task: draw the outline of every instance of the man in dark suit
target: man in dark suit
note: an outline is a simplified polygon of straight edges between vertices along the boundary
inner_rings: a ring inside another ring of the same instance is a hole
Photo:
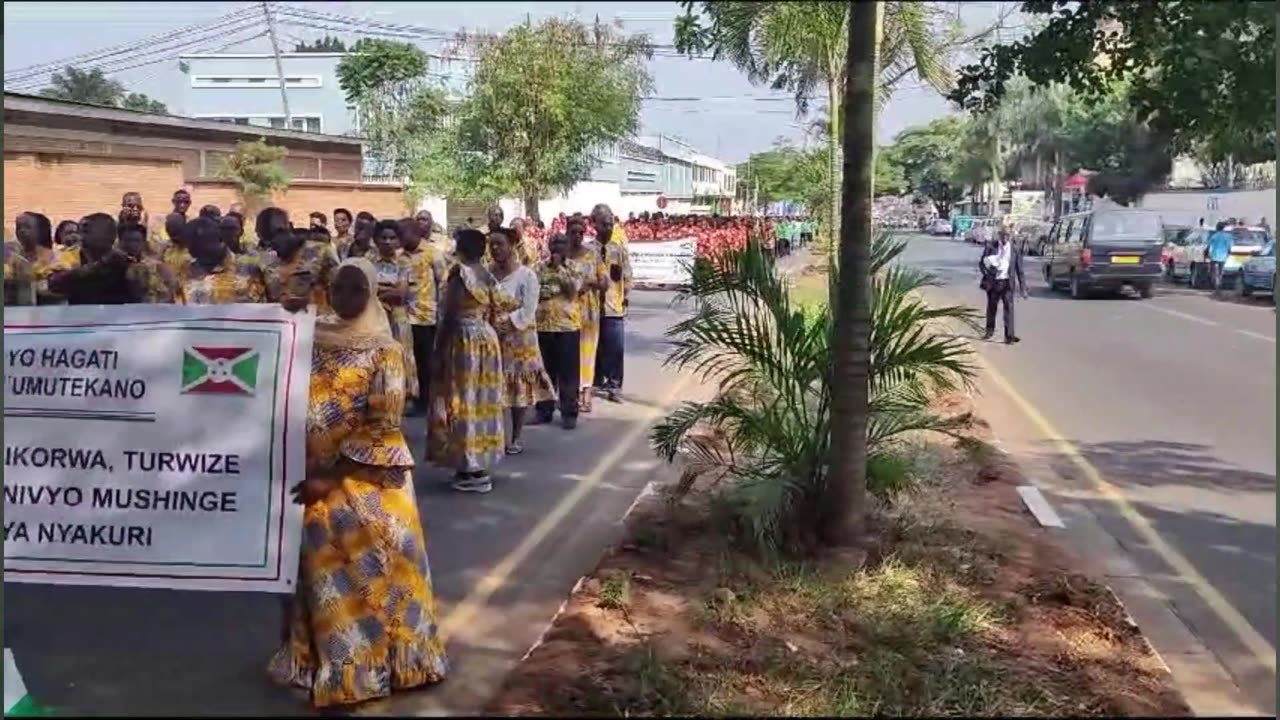
[[[980,285],[987,295],[985,333],[983,338],[988,340],[994,336],[997,304],[1003,305],[1003,321],[1006,344],[1016,344],[1021,339],[1015,334],[1014,311],[1014,295],[1017,291],[1024,299],[1028,296],[1022,264],[1022,252],[1011,240],[1008,230],[1001,228],[995,241],[985,244],[978,268],[983,276]]]

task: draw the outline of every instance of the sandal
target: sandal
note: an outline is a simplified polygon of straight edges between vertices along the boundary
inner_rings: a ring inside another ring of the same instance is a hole
[[[592,412],[592,397],[589,390],[581,394],[579,400],[579,411],[582,413],[588,413]]]

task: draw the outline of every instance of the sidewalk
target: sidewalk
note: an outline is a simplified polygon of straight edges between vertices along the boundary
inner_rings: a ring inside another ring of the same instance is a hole
[[[472,714],[537,639],[576,580],[592,568],[619,531],[619,520],[647,482],[668,470],[648,449],[647,428],[664,407],[689,394],[684,381],[661,367],[665,346],[663,334],[679,315],[670,305],[672,294],[637,292],[632,299],[627,329],[626,404],[614,405],[599,399],[572,434],[552,425],[529,428],[523,456],[508,458],[495,470],[494,492],[482,496],[458,494],[447,489],[448,471],[422,466],[415,472],[415,485],[453,670],[442,685],[357,709],[358,714]],[[69,714],[296,716],[309,710],[294,693],[269,685],[263,672],[280,632],[280,600],[264,594],[183,592],[110,588],[8,584],[5,588],[4,640],[15,654],[32,697]],[[404,423],[416,455],[424,432],[421,418]]]

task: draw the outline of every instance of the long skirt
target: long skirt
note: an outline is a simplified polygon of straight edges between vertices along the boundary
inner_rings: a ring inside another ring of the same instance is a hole
[[[269,675],[278,683],[307,689],[315,708],[349,704],[388,696],[394,690],[408,689],[443,680],[449,669],[445,649],[437,631],[437,615],[424,536],[409,478],[401,488],[386,488],[372,476],[383,469],[368,468],[349,475],[326,500],[305,507],[298,588],[290,613],[288,639],[269,662]]]
[[[416,366],[413,332],[407,312],[403,306],[393,307],[385,306],[391,326],[392,334],[402,348],[405,368],[409,369],[405,374],[405,392],[406,400],[420,397],[419,388],[419,379],[413,370]]]
[[[590,388],[595,372],[595,364],[600,332],[600,297],[598,293],[592,292],[582,297],[582,309],[581,320],[579,377],[581,387],[585,389]]]
[[[463,472],[489,471],[504,454],[505,432],[503,411],[507,404],[501,350],[497,335],[491,325],[483,319],[463,318],[449,348],[444,349],[445,375],[433,378],[427,457],[431,462]]]
[[[508,406],[514,408],[524,408],[533,406],[538,402],[555,400],[556,394],[541,355],[536,328],[531,326],[522,330],[512,329],[499,334]]]

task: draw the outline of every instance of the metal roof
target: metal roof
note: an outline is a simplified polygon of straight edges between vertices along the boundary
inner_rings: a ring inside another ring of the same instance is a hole
[[[4,122],[11,122],[48,125],[48,119],[79,122],[86,120],[129,126],[140,129],[149,127],[155,133],[172,136],[176,133],[204,133],[227,136],[242,140],[273,139],[283,144],[294,145],[329,146],[329,149],[349,152],[363,145],[363,139],[355,137],[311,133],[289,130],[239,125],[218,121],[100,106],[9,92],[4,92]]]

